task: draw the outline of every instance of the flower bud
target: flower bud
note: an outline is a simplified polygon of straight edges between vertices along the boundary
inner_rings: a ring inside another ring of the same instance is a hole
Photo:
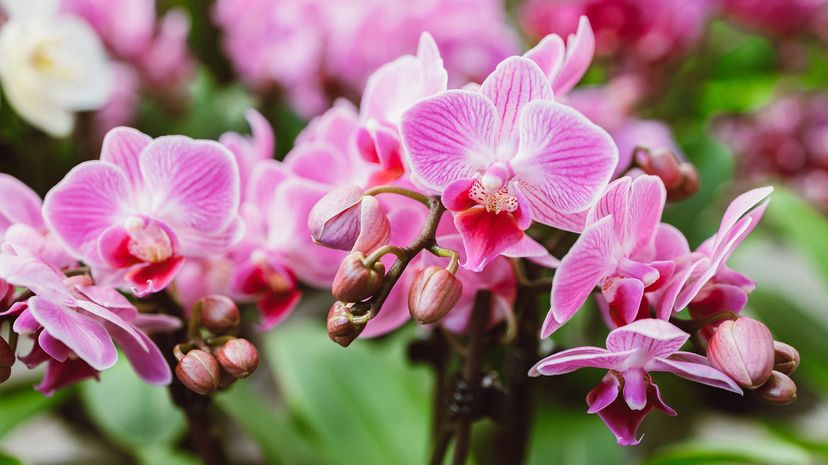
[[[686,198],[697,192],[699,187],[699,179],[698,172],[690,162],[682,162],[676,154],[668,150],[658,150],[640,149],[635,152],[635,161],[644,173],[659,177],[664,184],[667,191],[668,199],[674,201]]]
[[[240,323],[240,313],[234,301],[228,297],[223,295],[209,295],[199,300],[196,304],[196,308],[200,308],[200,317],[202,326],[215,334],[224,334],[237,328]]]
[[[754,391],[755,396],[763,402],[773,405],[788,405],[794,402],[797,397],[797,386],[791,378],[780,372],[774,370],[766,383]]]
[[[462,284],[458,278],[446,269],[436,266],[430,266],[419,273],[415,278],[410,287],[408,301],[410,314],[417,321],[422,324],[432,323],[440,320],[451,310],[460,298],[462,291]]]
[[[390,225],[376,198],[369,196],[364,196],[361,188],[353,185],[346,185],[329,192],[316,203],[309,213],[308,224],[313,240],[318,243],[327,247],[344,250],[356,250],[367,252],[386,242],[390,235]]]
[[[177,378],[190,390],[202,395],[208,395],[216,391],[219,387],[221,376],[221,372],[219,364],[215,357],[206,351],[199,349],[195,349],[188,352],[179,362],[175,369]]]
[[[358,325],[353,322],[353,316],[351,312],[353,304],[345,303],[338,301],[332,305],[328,315],[327,326],[328,334],[331,340],[344,347],[346,347],[357,338],[364,328],[364,325]]]
[[[228,373],[236,378],[246,378],[258,368],[259,360],[258,352],[254,345],[245,339],[237,338],[229,341],[214,351],[216,358],[223,369]]]
[[[800,356],[798,351],[793,347],[783,342],[778,341],[774,341],[774,349],[775,353],[774,358],[774,370],[787,375],[791,374],[798,368],[800,361]]]
[[[770,376],[774,363],[774,342],[769,329],[762,322],[749,318],[743,317],[734,321],[728,320],[721,323],[716,330],[709,342],[707,354],[712,365],[730,377],[738,384],[747,389],[755,389],[764,384]]]
[[[0,367],[0,384],[1,384],[7,380],[8,380],[11,374],[11,368],[9,367]]]
[[[380,261],[376,261],[371,267],[366,266],[363,261],[365,257],[361,252],[351,252],[342,262],[333,281],[332,292],[337,299],[344,302],[360,302],[374,295],[381,287],[384,281],[385,268]]]

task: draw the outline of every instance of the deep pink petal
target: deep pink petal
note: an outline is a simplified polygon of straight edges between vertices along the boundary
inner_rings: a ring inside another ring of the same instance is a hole
[[[638,315],[645,287],[643,282],[638,279],[632,278],[620,278],[612,280],[612,286],[603,290],[603,294],[608,304],[614,313],[620,317],[624,324],[632,322]]]
[[[108,325],[109,331],[140,378],[149,384],[158,385],[170,384],[172,377],[171,371],[163,355],[153,341],[142,332],[138,331],[126,331],[121,327],[113,325]]]
[[[659,319],[641,319],[616,329],[609,333],[606,342],[607,347],[610,351],[617,352],[638,349],[650,357],[664,357],[676,352],[688,340],[689,335],[670,323]]]
[[[616,263],[615,243],[612,230],[612,217],[606,217],[586,229],[563,259],[554,277],[551,295],[551,308],[544,323],[541,333],[542,338],[546,337],[571,318],[586,300],[597,284],[614,270]]]
[[[647,364],[647,370],[654,371],[669,372],[686,379],[707,385],[723,389],[740,394],[742,393],[742,389],[728,376],[711,366],[707,358],[697,354],[679,351],[665,358],[662,357],[654,359]]]
[[[214,141],[193,140],[183,136],[164,136],[153,141],[146,147],[140,159],[140,169],[145,182],[145,187],[153,197],[152,214],[168,224],[176,231],[180,228],[203,233],[214,233],[226,229],[237,215],[240,197],[240,190],[238,168],[234,157],[228,149]]]
[[[107,369],[114,365],[117,360],[117,351],[109,335],[102,325],[91,319],[83,316],[76,312],[63,308],[44,298],[36,296],[28,300],[30,314],[54,337],[63,343],[82,359],[98,370]]]
[[[540,361],[530,370],[529,375],[534,376],[545,375],[550,376],[568,373],[583,368],[600,368],[616,370],[625,365],[629,358],[635,354],[635,349],[624,352],[611,352],[607,350],[595,347],[579,347],[559,352]]]
[[[53,360],[49,362],[43,380],[34,388],[46,396],[51,396],[56,390],[73,384],[85,379],[92,378],[99,379],[99,371],[95,369],[83,360],[79,359],[70,359],[63,363]]]
[[[524,233],[517,225],[512,215],[502,212],[497,214],[489,212],[481,206],[477,206],[455,215],[455,225],[462,238],[467,258],[462,266],[473,271],[480,271],[488,263],[510,247],[517,243],[524,237]]]
[[[640,368],[632,368],[621,372],[624,379],[623,394],[624,399],[630,409],[638,411],[643,410],[647,404],[647,394],[650,383],[644,370]]]
[[[269,330],[281,323],[287,318],[298,303],[301,297],[301,294],[296,287],[292,287],[291,289],[285,292],[277,293],[267,293],[258,301],[257,306],[262,315],[262,320],[259,326],[260,330],[265,331]]]
[[[44,217],[50,228],[72,253],[81,256],[86,260],[97,261],[97,239],[109,226],[121,222],[126,215],[129,196],[129,182],[123,170],[112,164],[98,161],[83,162],[74,168],[46,195],[43,207]]]
[[[476,205],[476,202],[469,197],[469,192],[476,179],[458,179],[448,184],[443,191],[441,198],[443,204],[449,211],[464,211]]]
[[[439,191],[455,180],[472,178],[475,173],[484,169],[494,158],[494,138],[497,110],[487,98],[480,94],[467,91],[451,90],[421,101],[410,108],[403,116],[400,129],[408,163],[415,177],[427,187]]]
[[[512,164],[516,179],[520,181],[521,188],[532,206],[536,220],[545,223],[553,213],[572,213],[585,210],[598,200],[609,180],[617,162],[617,148],[608,134],[572,108],[549,101],[535,101],[527,104],[521,116],[520,131],[520,149]]]
[[[521,115],[524,107],[530,102],[537,100],[552,100],[553,96],[549,82],[538,65],[530,59],[521,57],[510,57],[499,64],[493,73],[488,76],[481,86],[481,93],[494,103],[498,118],[495,125],[496,131],[494,142],[499,151],[513,155],[518,145],[518,138]]]
[[[152,138],[134,129],[126,127],[117,127],[110,130],[103,139],[100,160],[114,164],[122,169],[134,193],[138,192],[143,187],[143,181],[139,166],[140,154],[152,140]]]
[[[52,358],[60,362],[65,362],[72,354],[72,350],[70,349],[64,344],[52,336],[46,331],[42,331],[38,336],[38,344],[42,350]]]
[[[620,392],[620,383],[617,377],[611,374],[607,374],[598,385],[590,391],[587,397],[588,409],[588,414],[593,414],[602,410],[608,407],[617,399]]]
[[[129,244],[131,239],[126,229],[120,224],[115,224],[108,228],[99,236],[98,245],[99,256],[108,267],[115,268],[125,268],[136,264],[141,263],[141,259],[132,254],[129,248]]]
[[[587,395],[587,403],[591,406],[590,413],[594,412],[598,414],[602,420],[616,437],[618,445],[637,445],[640,441],[636,436],[638,429],[646,416],[652,408],[649,404],[644,409],[636,411],[630,409],[622,397],[617,395],[608,405],[607,401],[611,396],[612,391],[620,389],[620,384],[613,374],[608,374],[602,380],[600,384]],[[607,404],[599,409],[602,404]]]
[[[178,256],[174,256],[161,262],[137,265],[132,268],[126,273],[125,277],[131,285],[131,290],[139,297],[165,289],[174,278],[176,274],[183,264],[185,258]]]
[[[676,258],[690,253],[688,242],[681,231],[669,224],[661,223],[657,229],[655,240],[655,260],[672,260]]]

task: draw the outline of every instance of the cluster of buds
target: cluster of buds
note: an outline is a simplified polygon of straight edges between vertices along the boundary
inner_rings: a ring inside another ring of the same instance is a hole
[[[694,165],[686,161],[681,160],[674,152],[664,149],[653,150],[642,147],[637,147],[634,152],[634,160],[637,167],[645,174],[659,177],[666,187],[668,200],[677,201],[685,199],[696,193],[699,188],[699,175]]]
[[[797,386],[789,376],[798,368],[800,357],[798,351],[790,345],[774,340],[770,331],[765,324],[750,318],[742,317],[735,320],[728,320],[719,324],[708,345],[707,355],[712,365],[730,377],[743,388],[754,391],[755,396],[763,402],[775,405],[787,405],[796,400]]]
[[[178,363],[175,369],[176,377],[191,391],[203,395],[209,395],[221,388],[227,387],[238,379],[246,378],[257,369],[259,362],[258,352],[254,345],[247,340],[233,336],[240,324],[240,315],[236,304],[226,296],[213,295],[202,298],[194,307],[189,329],[189,341],[176,345],[174,350]],[[202,337],[201,329],[208,331],[210,336]]]

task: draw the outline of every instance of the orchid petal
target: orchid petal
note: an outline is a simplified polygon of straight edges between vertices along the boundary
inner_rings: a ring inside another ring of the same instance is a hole
[[[140,154],[153,139],[133,128],[123,127],[117,127],[110,130],[105,136],[102,144],[100,160],[111,163],[122,169],[132,189],[133,194],[143,187],[143,180],[139,166]]]
[[[642,351],[650,357],[664,357],[676,352],[689,339],[689,335],[669,322],[657,319],[641,319],[616,329],[609,334],[606,340],[606,345],[609,350],[614,352],[638,349]]]
[[[738,394],[742,394],[742,390],[733,380],[723,373],[712,367],[706,357],[692,353],[679,351],[667,357],[661,357],[653,359],[647,366],[647,370],[652,371],[669,372],[686,379],[707,385],[730,391]]]
[[[492,260],[517,243],[524,237],[524,233],[517,225],[512,215],[504,212],[495,214],[487,211],[483,206],[476,206],[455,215],[455,225],[462,238],[467,258],[461,266],[473,271],[480,271]]]
[[[559,375],[572,372],[582,368],[601,368],[615,370],[623,366],[631,356],[635,355],[636,350],[630,350],[623,352],[613,352],[595,347],[579,347],[559,352],[547,357],[537,363],[529,372],[530,376],[548,375],[547,376]]]

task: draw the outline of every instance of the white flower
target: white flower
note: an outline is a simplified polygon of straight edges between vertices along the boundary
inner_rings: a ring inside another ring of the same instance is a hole
[[[18,113],[28,122],[53,136],[60,137],[68,135],[74,128],[75,112],[98,109],[106,103],[112,90],[112,66],[100,40],[91,27],[81,19],[72,15],[59,13],[57,0],[0,0],[0,4],[8,14],[9,20],[0,27],[0,82],[7,99]]]

